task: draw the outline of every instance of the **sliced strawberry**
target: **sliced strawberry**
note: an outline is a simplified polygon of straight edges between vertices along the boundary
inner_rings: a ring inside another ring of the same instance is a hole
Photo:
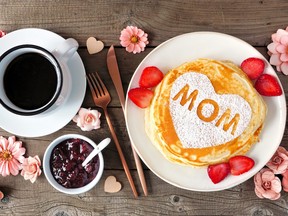
[[[244,173],[248,171],[253,167],[255,163],[253,159],[249,157],[241,155],[239,155],[237,156],[232,157],[229,159],[229,163],[231,170],[231,174],[234,175],[239,175]]]
[[[282,94],[282,90],[278,82],[275,77],[272,76],[268,74],[263,74],[256,80],[254,88],[262,95],[265,96],[278,96]]]
[[[143,88],[150,88],[154,87],[160,83],[164,76],[163,74],[157,67],[153,66],[145,67],[140,77],[139,82],[139,86]]]
[[[244,60],[241,64],[241,69],[247,74],[249,78],[253,80],[253,79],[257,79],[263,72],[265,67],[265,62],[261,59],[253,57],[252,57]]]
[[[142,108],[145,108],[149,106],[152,98],[153,98],[154,92],[148,89],[142,88],[133,88],[135,89],[130,89],[128,93],[128,96],[132,102],[133,101],[138,107]]]
[[[216,184],[223,180],[230,172],[230,168],[229,163],[219,163],[221,164],[209,165],[207,170],[209,178],[211,179],[214,184]]]

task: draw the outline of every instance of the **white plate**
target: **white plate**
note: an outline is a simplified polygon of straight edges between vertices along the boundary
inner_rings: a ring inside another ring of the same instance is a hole
[[[0,107],[1,118],[0,119],[0,127],[13,134],[26,137],[37,137],[47,135],[57,131],[66,125],[75,115],[78,111],[83,101],[86,90],[86,75],[84,66],[78,53],[75,53],[72,58],[68,63],[68,70],[69,74],[63,75],[69,80],[67,83],[67,90],[65,99],[57,106],[46,111],[38,115],[32,116],[22,116],[11,113],[1,106]],[[55,33],[42,29],[28,28],[14,31],[6,35],[0,39],[0,56],[7,50],[15,46],[23,44],[32,44],[41,46],[49,51],[53,51],[56,47],[55,46],[65,40],[65,39]]]
[[[125,116],[129,135],[136,150],[147,166],[158,176],[165,181],[175,186],[185,189],[196,191],[214,191],[223,190],[237,185],[245,181],[257,173],[268,161],[273,155],[282,140],[286,119],[286,103],[284,95],[277,97],[263,97],[268,107],[268,112],[264,128],[261,135],[261,141],[253,146],[247,154],[255,160],[255,165],[250,171],[239,176],[232,176],[230,175],[221,182],[217,184],[212,183],[207,174],[207,168],[195,168],[187,166],[182,166],[168,161],[154,146],[146,135],[144,125],[144,110],[137,107],[127,98],[125,106],[126,110]],[[165,72],[184,63],[201,57],[221,60],[228,59],[239,65],[243,60],[249,57],[257,57],[265,59],[259,52],[246,42],[232,36],[213,32],[195,32],[181,35],[164,42],[147,55],[137,68],[131,80],[128,90],[137,87],[139,78],[144,68],[151,65],[156,66]],[[266,73],[275,75],[275,72],[266,60],[267,66]]]

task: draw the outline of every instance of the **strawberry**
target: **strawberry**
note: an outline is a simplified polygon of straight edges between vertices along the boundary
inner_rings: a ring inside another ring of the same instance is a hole
[[[263,72],[265,67],[265,62],[261,59],[253,57],[252,57],[244,60],[241,64],[241,69],[247,74],[249,78],[253,80],[258,78]]]
[[[153,98],[154,92],[148,89],[142,88],[133,88],[135,89],[130,89],[128,93],[128,96],[132,102],[134,102],[137,106],[141,108],[145,108],[149,106],[152,98]]]
[[[1,38],[7,34],[5,31],[0,30],[0,38]]]
[[[236,155],[238,156],[234,156],[229,159],[229,163],[231,170],[231,174],[234,175],[239,175],[244,173],[248,171],[253,167],[255,163],[253,159],[249,157],[241,155]]]
[[[278,82],[275,77],[272,76],[268,74],[263,74],[256,80],[254,88],[262,95],[265,96],[278,96],[282,94],[282,90]]]
[[[139,82],[139,86],[143,88],[150,88],[154,87],[160,83],[164,76],[163,74],[157,67],[153,66],[145,67],[140,77]]]
[[[209,178],[211,179],[214,184],[216,184],[223,180],[230,172],[230,168],[229,163],[218,163],[220,164],[209,165],[207,170]]]

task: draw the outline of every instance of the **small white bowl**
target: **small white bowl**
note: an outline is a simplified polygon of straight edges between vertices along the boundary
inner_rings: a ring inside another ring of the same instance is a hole
[[[91,182],[84,186],[79,188],[67,188],[58,183],[54,178],[52,172],[51,173],[50,160],[51,154],[54,148],[55,147],[62,142],[68,139],[75,138],[81,139],[87,142],[95,148],[96,148],[97,145],[90,139],[84,136],[76,134],[68,134],[59,137],[52,141],[45,151],[43,159],[43,168],[46,178],[51,185],[56,189],[61,192],[68,194],[80,194],[88,191],[94,187],[98,182],[102,176],[104,168],[104,161],[103,156],[101,152],[98,154],[99,158],[99,169],[97,174],[93,180]]]

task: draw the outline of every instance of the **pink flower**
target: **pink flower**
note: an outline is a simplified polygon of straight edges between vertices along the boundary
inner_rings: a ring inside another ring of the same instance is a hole
[[[139,53],[144,50],[146,46],[149,42],[148,41],[148,34],[146,33],[142,30],[136,27],[132,26],[127,26],[126,28],[121,31],[120,40],[120,44],[124,47],[126,47],[126,51],[131,52],[135,53],[133,54]]]
[[[281,71],[286,75],[288,75],[288,28],[287,26],[286,30],[280,29],[278,29],[276,33],[272,34],[272,36],[271,37],[273,42],[271,43],[267,46],[268,50],[268,54],[271,56],[270,59],[270,64],[276,66],[277,71],[281,72]]]
[[[288,167],[288,153],[284,147],[280,146],[279,146],[276,152],[268,162],[266,165],[269,168],[276,174],[281,174],[285,172]]]
[[[288,192],[288,170],[285,170],[287,171],[283,173],[282,176],[283,176],[282,181],[282,186],[284,191]]]
[[[37,177],[41,175],[41,171],[42,172],[40,168],[41,164],[41,162],[38,156],[39,155],[37,155],[33,157],[29,156],[29,157],[24,159],[22,165],[23,170],[22,168],[21,174],[24,178],[26,180],[30,180],[32,184],[33,183],[36,181]]]
[[[26,149],[22,146],[22,142],[20,141],[16,141],[16,140],[15,136],[12,136],[7,139],[1,136],[0,139],[0,171],[1,175],[5,177],[11,174],[15,176],[18,175],[20,169],[21,171],[21,164],[24,158],[24,156]]]
[[[100,128],[100,119],[101,113],[96,110],[93,110],[82,108],[81,107],[78,113],[73,119],[73,121],[77,123],[77,127],[78,126],[84,131],[91,131],[92,129],[96,129]]]
[[[260,198],[266,198],[271,200],[275,200],[279,198],[280,198],[281,194],[280,193],[282,189],[281,184],[281,182],[279,178],[275,176],[275,175],[272,170],[271,170],[267,168],[264,168],[254,176],[255,191],[256,195]]]

